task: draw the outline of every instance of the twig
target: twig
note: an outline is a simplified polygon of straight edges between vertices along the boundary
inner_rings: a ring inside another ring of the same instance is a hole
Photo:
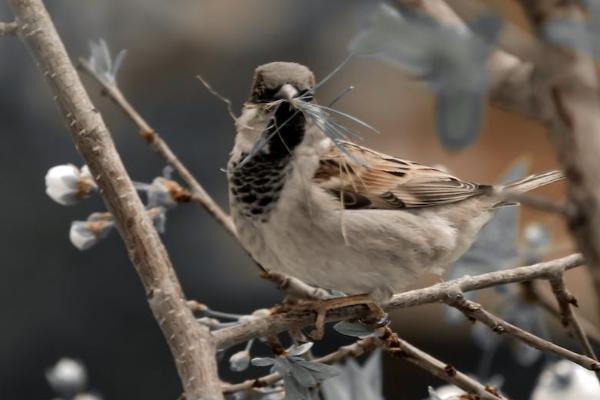
[[[0,22],[0,37],[5,36],[14,36],[16,35],[18,30],[18,26],[16,22]]]
[[[509,52],[497,49],[492,52],[488,61],[488,70],[490,78],[490,99],[495,106],[529,117],[540,117],[539,105],[535,99],[534,89],[532,82],[534,68],[532,62],[525,62]],[[395,0],[397,6],[415,9],[446,25],[454,26],[458,29],[468,31],[468,28],[462,20],[444,0]]]
[[[330,364],[342,361],[350,357],[358,357],[373,350],[377,347],[377,339],[374,337],[363,338],[350,345],[340,347],[339,349],[325,356],[318,358],[312,361],[323,363]],[[256,379],[252,379],[236,384],[224,384],[222,387],[224,393],[233,393],[267,386],[276,382],[282,378],[278,373],[274,373]]]
[[[553,300],[554,300],[554,296],[547,294],[538,287],[538,285],[532,284],[527,287],[528,291],[528,295],[550,314],[557,318],[562,318],[560,310]],[[589,337],[599,342],[600,342],[600,331],[596,325],[589,320],[580,315],[576,315],[575,311],[572,310],[582,327]]]
[[[445,302],[449,305],[456,308],[461,311],[469,318],[477,320],[486,325],[495,332],[499,334],[507,333],[529,345],[540,350],[552,352],[562,357],[593,371],[600,371],[600,363],[596,360],[591,358],[571,351],[539,337],[523,330],[487,311],[479,304],[464,298],[462,291],[458,289],[451,292]]]
[[[557,271],[567,270],[583,265],[583,258],[578,253],[569,256],[558,259],[529,266],[493,272],[471,277],[467,276],[421,289],[409,291],[395,295],[384,307],[386,311],[445,301],[452,288],[460,288],[463,292],[482,289],[494,286],[537,279],[551,279]],[[218,348],[227,348],[236,344],[242,343],[254,337],[273,335],[294,328],[301,328],[314,324],[315,318],[315,313],[308,310],[291,310],[283,313],[253,319],[234,326],[218,330],[213,333]],[[334,321],[364,317],[368,311],[367,306],[351,306],[332,310],[327,315],[327,321]]]
[[[600,154],[600,100],[598,96],[598,82],[596,65],[592,55],[576,49],[569,50],[548,44],[539,52],[536,64],[536,81],[535,99],[543,113],[538,116],[544,123],[554,144],[557,157],[567,177],[567,189],[569,201],[575,211],[569,220],[569,227],[580,249],[587,261],[596,293],[596,309],[600,313],[600,189],[600,172],[598,168],[598,154]],[[540,39],[544,38],[545,27],[552,21],[569,20],[582,26],[589,23],[586,11],[582,9],[584,3],[575,1],[557,2],[553,0],[519,0],[521,6]],[[579,40],[579,30],[573,29],[562,33],[574,35],[562,39],[573,42]]]
[[[71,130],[74,143],[92,172],[108,209],[114,217],[120,234],[127,248],[130,259],[136,269],[147,294],[149,305],[170,347],[185,392],[188,398],[222,399],[215,356],[215,345],[207,328],[198,324],[185,304],[184,296],[165,248],[151,222],[117,152],[107,127],[86,92],[67,54],[63,44],[41,0],[8,0],[15,14],[20,37],[28,46],[35,61],[40,68],[49,85],[62,114]]]
[[[565,217],[569,218],[571,214],[566,206],[536,195],[518,193],[514,193],[509,195],[506,199],[518,202],[524,205],[544,211],[561,215]]]
[[[82,68],[101,85],[106,95],[118,105],[138,128],[140,136],[153,147],[153,148],[164,160],[176,170],[179,175],[186,183],[191,191],[191,200],[200,205],[222,225],[228,233],[237,238],[235,226],[231,218],[217,204],[174,153],[170,147],[135,109],[123,94],[118,86],[106,81],[94,71],[86,59],[80,58],[79,63]]]
[[[584,353],[589,357],[597,361],[598,359],[585,332],[573,312],[571,305],[577,306],[577,300],[567,289],[562,274],[557,274],[557,276],[550,280],[551,287],[559,305],[561,312],[563,325],[571,329],[573,335],[579,342]],[[596,375],[600,380],[600,372],[596,370]]]
[[[474,379],[457,370],[454,366],[445,363],[437,359],[400,338],[387,327],[382,340],[385,344],[385,349],[393,355],[397,357],[403,358],[410,362],[427,371],[433,375],[458,387],[470,393],[474,393],[482,399],[488,399],[497,400],[506,398],[500,395],[496,389],[492,387],[483,385]]]

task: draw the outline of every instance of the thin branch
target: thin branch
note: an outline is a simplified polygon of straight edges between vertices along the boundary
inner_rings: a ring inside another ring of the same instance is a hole
[[[71,131],[74,143],[92,172],[108,209],[114,217],[120,234],[127,248],[130,259],[138,273],[148,298],[149,305],[170,347],[185,392],[188,398],[222,399],[217,369],[214,343],[208,329],[196,323],[191,311],[186,306],[184,296],[166,250],[150,220],[115,147],[107,127],[86,92],[58,34],[41,0],[8,0],[15,14],[21,39],[27,44],[36,63],[40,68]]]
[[[523,205],[525,205],[539,210],[560,215],[569,218],[571,215],[567,206],[539,196],[528,194],[518,193],[514,193],[507,196],[507,200],[510,200],[518,202]]]
[[[527,286],[527,295],[531,297],[532,300],[536,302],[547,312],[558,319],[562,319],[560,308],[555,304],[553,296],[544,292],[538,287],[539,285],[532,284]],[[574,310],[571,310],[578,320],[580,324],[589,337],[599,342],[600,342],[600,331],[594,323],[582,316],[577,314]]]
[[[534,67],[532,63],[524,61],[509,52],[497,49],[492,52],[488,61],[488,71],[490,78],[489,92],[492,103],[501,108],[529,117],[537,118],[540,114],[539,105],[535,99],[534,89],[532,82]],[[461,30],[468,31],[468,27],[462,20],[444,0],[395,0],[397,6],[415,9],[444,24],[456,27]]]
[[[5,36],[14,36],[16,35],[18,30],[18,26],[16,22],[0,22],[0,37]]]
[[[350,345],[340,347],[339,349],[322,357],[318,358],[312,361],[323,363],[331,364],[343,361],[348,358],[352,357],[356,358],[375,349],[377,346],[378,340],[374,337],[363,338]],[[222,387],[224,393],[233,393],[267,386],[277,382],[281,379],[281,375],[277,373],[273,373],[260,378],[247,380],[243,382],[235,384],[224,384]]]
[[[567,270],[583,265],[583,258],[578,253],[558,259],[529,266],[510,269],[483,274],[476,276],[467,276],[450,281],[437,284],[426,288],[409,291],[395,295],[388,304],[383,306],[386,311],[445,301],[453,288],[458,288],[463,292],[482,289],[504,284],[527,281],[534,279],[551,279],[557,271]],[[221,329],[213,332],[218,349],[227,348],[236,344],[242,343],[254,337],[273,335],[294,328],[300,328],[315,324],[315,312],[304,309],[292,310],[281,313],[276,313],[266,317],[254,318],[234,326]],[[326,321],[334,321],[364,317],[368,312],[368,308],[364,306],[351,306],[328,311]]]
[[[138,127],[140,136],[151,145],[154,150],[170,165],[175,169],[179,175],[186,183],[191,191],[191,200],[200,205],[222,225],[228,233],[237,238],[236,230],[232,220],[217,204],[174,153],[170,147],[136,110],[123,94],[117,85],[108,82],[95,72],[87,60],[80,58],[79,63],[83,70],[96,80],[102,87],[106,95],[120,107],[134,124]]]
[[[385,328],[385,332],[382,340],[384,341],[386,350],[395,356],[405,359],[409,362],[427,371],[433,375],[458,387],[470,393],[474,393],[482,399],[489,399],[493,400],[506,399],[505,397],[501,396],[495,388],[483,385],[474,379],[457,370],[454,366],[445,363],[405,341],[401,339],[394,333],[389,328]]]
[[[479,304],[464,298],[462,291],[458,289],[449,295],[445,302],[449,305],[456,308],[465,314],[469,318],[477,320],[486,325],[495,332],[499,334],[509,334],[529,345],[540,350],[551,352],[593,371],[600,371],[600,363],[596,360],[591,358],[571,351],[523,330],[512,324],[487,311]]]
[[[585,332],[574,314],[571,305],[577,306],[577,300],[567,289],[562,274],[558,274],[556,277],[550,280],[551,287],[559,305],[561,312],[563,325],[570,328],[574,337],[578,340],[584,353],[589,357],[597,361],[598,359]],[[600,372],[596,370],[596,375],[600,380]]]

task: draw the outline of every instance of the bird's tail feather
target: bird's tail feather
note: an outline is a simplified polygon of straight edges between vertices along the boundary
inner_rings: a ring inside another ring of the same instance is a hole
[[[510,194],[518,194],[527,192],[534,189],[560,180],[564,178],[564,174],[560,171],[555,170],[535,175],[531,175],[522,179],[503,185],[499,187],[501,193]]]

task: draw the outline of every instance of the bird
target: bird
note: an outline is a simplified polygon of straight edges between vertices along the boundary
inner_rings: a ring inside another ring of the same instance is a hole
[[[484,224],[491,219],[496,208],[511,204],[510,197],[559,180],[564,176],[560,171],[550,171],[503,185],[485,185],[461,179],[441,169],[394,157],[328,134],[328,115],[334,110],[315,103],[315,76],[307,66],[291,62],[273,62],[256,67],[250,94],[236,123],[236,136],[227,166],[230,209],[240,242],[264,269],[295,277],[313,286],[338,291],[350,296],[367,296],[374,304],[381,304],[414,283],[427,272],[440,273],[467,250]],[[345,130],[341,125],[335,125],[338,132]]]

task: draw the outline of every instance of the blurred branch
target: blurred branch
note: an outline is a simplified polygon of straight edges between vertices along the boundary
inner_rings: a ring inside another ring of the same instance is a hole
[[[510,194],[510,195],[505,199],[515,201],[521,204],[544,211],[561,215],[565,217],[569,217],[570,215],[568,208],[565,205],[559,204],[553,201],[539,196],[528,194],[519,193]]]
[[[331,364],[342,361],[350,357],[358,357],[375,349],[378,341],[375,337],[370,337],[361,339],[350,345],[340,347],[339,349],[325,356],[311,360],[313,361],[321,363]],[[233,393],[267,386],[281,380],[281,375],[277,373],[273,373],[256,379],[252,379],[236,384],[224,384],[222,387],[224,393]]]
[[[536,74],[540,76],[537,81],[536,100],[544,112],[540,116],[550,134],[555,146],[557,157],[566,175],[568,196],[574,212],[569,221],[569,227],[581,251],[585,257],[595,287],[597,302],[597,311],[600,312],[600,171],[598,167],[598,154],[600,154],[600,101],[598,94],[597,69],[592,57],[580,51],[561,49],[549,44],[540,52]],[[546,23],[566,18],[572,19],[574,23],[587,24],[587,16],[580,2],[558,2],[551,0],[519,0],[522,8],[541,38]],[[562,33],[576,35],[577,28]],[[581,40],[578,36],[572,40]]]
[[[179,175],[186,183],[191,191],[191,200],[200,205],[220,223],[231,236],[237,237],[235,226],[231,218],[217,204],[174,153],[170,147],[135,109],[123,94],[117,85],[105,80],[92,68],[87,60],[79,57],[79,64],[86,73],[87,73],[101,85],[105,94],[120,107],[134,124],[138,127],[140,136],[170,165],[176,170]]]
[[[397,357],[403,358],[410,362],[427,371],[433,375],[458,387],[470,393],[474,393],[482,399],[490,399],[494,400],[507,398],[500,395],[496,389],[492,387],[483,385],[474,379],[457,370],[454,366],[445,363],[401,339],[388,327],[385,330],[384,336],[380,339],[386,344],[384,346],[388,352]]]
[[[214,343],[207,328],[197,324],[191,312],[186,306],[182,291],[165,248],[153,226],[118,154],[106,125],[87,94],[68,56],[64,46],[41,0],[9,0],[8,4],[13,8],[19,28],[19,36],[28,46],[35,61],[40,68],[69,127],[76,147],[94,175],[108,209],[114,217],[130,258],[144,286],[150,307],[170,347],[187,398],[203,398],[218,399],[222,398],[217,370]]]
[[[498,107],[518,113],[528,117],[539,117],[540,113],[535,99],[532,81],[534,68],[532,63],[523,61],[514,55],[505,51],[497,49],[492,52],[488,62],[488,66],[490,81],[490,99]],[[399,7],[415,9],[444,24],[454,26],[463,31],[469,31],[468,27],[444,0],[394,0]]]
[[[445,302],[449,305],[456,308],[465,314],[468,318],[477,320],[486,325],[495,332],[499,334],[507,333],[535,348],[551,352],[593,371],[600,371],[600,363],[594,359],[571,351],[523,330],[487,311],[479,304],[464,298],[463,292],[458,289],[449,295]]]
[[[16,22],[0,22],[0,37],[5,36],[14,36],[16,35],[18,30],[18,26]]]
[[[557,276],[550,280],[551,287],[559,305],[561,312],[563,325],[571,329],[574,337],[578,340],[584,353],[589,357],[597,361],[598,359],[585,332],[573,312],[571,305],[577,306],[577,300],[567,289],[562,274],[557,274]],[[596,375],[600,380],[600,372],[596,370]]]
[[[387,311],[402,308],[413,307],[419,305],[446,301],[450,293],[458,287],[463,292],[482,289],[504,284],[527,281],[534,279],[551,279],[557,271],[563,271],[583,265],[583,259],[578,253],[563,258],[528,266],[487,273],[472,277],[468,276],[423,288],[394,295],[390,302],[382,307]],[[293,309],[282,313],[274,313],[270,316],[257,318],[229,327],[218,330],[213,333],[218,348],[226,348],[246,341],[254,337],[274,335],[293,328],[301,328],[314,324],[316,312],[308,310]],[[350,306],[342,308],[334,309],[327,313],[326,321],[336,321],[364,317],[368,312],[368,308],[364,306]]]

